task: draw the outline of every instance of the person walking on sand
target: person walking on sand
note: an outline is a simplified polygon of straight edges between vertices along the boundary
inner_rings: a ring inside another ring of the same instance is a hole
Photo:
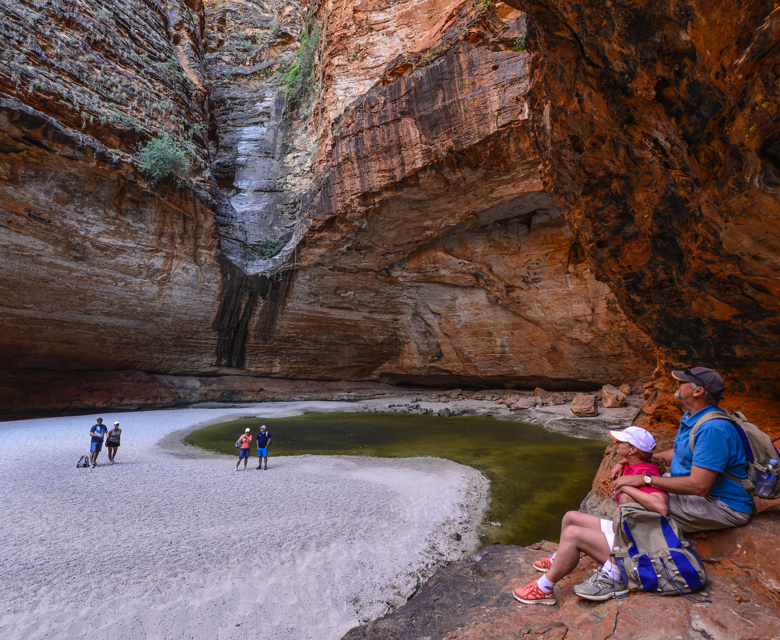
[[[546,573],[542,577],[513,592],[514,598],[526,604],[556,604],[553,586],[577,567],[581,553],[585,553],[602,565],[588,580],[574,587],[573,592],[581,598],[596,601],[602,601],[627,594],[628,590],[617,567],[610,559],[615,540],[613,521],[571,510],[563,517],[559,547],[556,553],[533,563],[536,570]],[[618,442],[617,452],[623,459],[612,471],[613,481],[617,478],[636,475],[640,478],[660,477],[660,469],[650,461],[657,442],[647,430],[632,425],[622,431],[610,431],[610,436]],[[647,486],[644,481],[642,487],[624,486],[618,492],[613,488],[613,498],[620,504],[635,502],[650,510],[667,515],[669,496],[658,488]]]
[[[114,421],[113,429],[109,431],[106,436],[106,444],[109,460],[109,464],[113,465],[115,461],[115,457],[117,452],[117,448],[120,446],[121,432],[118,421]]]
[[[244,460],[244,470],[246,470],[250,451],[252,437],[249,428],[246,428],[244,434],[239,439],[237,443],[239,446],[239,457],[236,466],[236,471],[238,470],[242,459]]]
[[[267,471],[267,464],[268,448],[271,443],[271,435],[266,430],[266,426],[262,425],[259,433],[257,437],[257,446],[258,464],[257,471],[262,467]]]
[[[104,435],[107,431],[107,427],[103,423],[102,417],[97,419],[96,423],[90,430],[91,441],[90,450],[90,463],[93,469],[97,463],[97,459],[102,448]]]

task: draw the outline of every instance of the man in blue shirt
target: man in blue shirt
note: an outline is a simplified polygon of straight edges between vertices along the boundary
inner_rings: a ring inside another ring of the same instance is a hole
[[[102,448],[104,434],[107,432],[107,428],[103,423],[103,418],[98,418],[96,423],[90,430],[91,441],[90,452],[90,459],[91,467],[95,468],[97,459]]]
[[[267,471],[267,464],[268,448],[271,443],[271,435],[266,430],[266,426],[262,425],[258,434],[257,439],[258,470],[262,468]]]
[[[702,367],[671,372],[679,387],[675,396],[686,408],[674,444],[674,449],[655,454],[655,457],[666,460],[670,465],[670,477],[624,476],[614,482],[613,487],[648,485],[670,493],[669,511],[685,532],[720,529],[747,524],[753,509],[753,500],[741,484],[725,475],[729,474],[739,479],[748,478],[748,462],[743,443],[735,425],[725,419],[709,419],[701,424],[695,432],[693,452],[689,443],[690,432],[704,414],[717,410],[724,388],[722,377],[714,370]]]

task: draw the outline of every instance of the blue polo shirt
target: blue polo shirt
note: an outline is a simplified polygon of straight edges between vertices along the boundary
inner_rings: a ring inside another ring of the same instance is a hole
[[[752,512],[753,500],[744,488],[738,483],[726,477],[722,472],[727,472],[739,478],[748,478],[748,462],[743,443],[735,426],[727,419],[713,419],[702,424],[694,435],[694,450],[692,454],[689,444],[690,430],[706,412],[719,409],[715,406],[711,405],[691,415],[686,411],[682,417],[680,426],[674,442],[674,455],[670,468],[670,476],[690,476],[692,465],[719,472],[707,496],[722,501],[734,510],[748,513]]]
[[[266,448],[267,444],[271,437],[270,433],[267,430],[265,434],[261,432],[258,433],[256,442],[258,448]]]

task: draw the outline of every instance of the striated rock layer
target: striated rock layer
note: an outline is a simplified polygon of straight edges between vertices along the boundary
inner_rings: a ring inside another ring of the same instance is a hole
[[[4,257],[0,269],[1,357],[0,406],[15,407],[32,391],[46,408],[104,405],[112,395],[122,404],[212,398],[212,391],[194,396],[186,380],[155,392],[148,383],[163,376],[231,376],[489,386],[591,387],[641,378],[652,368],[652,343],[624,316],[606,285],[597,281],[570,227],[542,186],[527,104],[528,56],[515,45],[524,28],[524,17],[510,6],[436,1],[399,3],[395,8],[343,0],[330,6],[289,2],[158,3],[105,5],[96,1],[39,8],[32,2],[17,2],[3,27],[12,49],[0,58],[0,228]],[[190,171],[153,186],[138,169],[137,143],[167,134],[190,156]],[[296,109],[286,102],[286,82],[306,26],[319,28],[312,88]],[[60,371],[83,372],[64,384]],[[56,380],[51,394],[39,393],[48,380]],[[97,391],[92,375],[105,375]]]

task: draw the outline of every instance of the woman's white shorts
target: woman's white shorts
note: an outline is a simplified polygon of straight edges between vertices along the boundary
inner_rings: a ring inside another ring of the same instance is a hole
[[[615,536],[613,524],[613,520],[601,519],[601,531],[605,534],[606,539],[611,553],[615,543]]]

